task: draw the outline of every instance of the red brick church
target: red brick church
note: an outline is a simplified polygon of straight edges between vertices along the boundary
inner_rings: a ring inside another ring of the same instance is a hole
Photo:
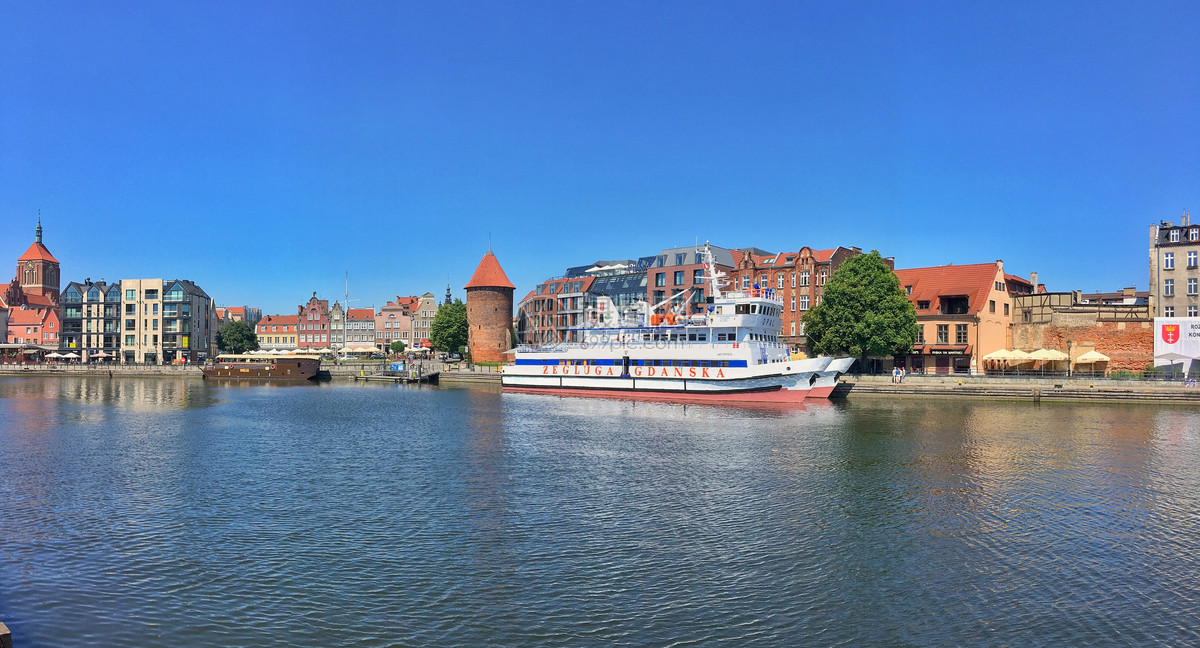
[[[60,263],[43,243],[43,233],[39,217],[35,233],[35,239],[25,253],[18,258],[15,276],[0,294],[0,307],[8,312],[6,342],[11,345],[34,345],[46,350],[57,349],[60,337],[60,324],[58,310],[60,287]],[[16,359],[6,352],[7,360]]]

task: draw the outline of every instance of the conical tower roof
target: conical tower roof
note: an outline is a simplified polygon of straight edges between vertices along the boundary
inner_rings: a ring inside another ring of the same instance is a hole
[[[490,248],[482,259],[470,280],[463,288],[467,289],[485,287],[497,287],[515,289],[514,285],[510,282]]]

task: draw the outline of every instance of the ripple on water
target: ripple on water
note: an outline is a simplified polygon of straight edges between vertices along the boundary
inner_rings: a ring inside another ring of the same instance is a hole
[[[270,646],[291,642],[328,646],[459,645],[1191,645],[1200,639],[1195,587],[1200,540],[1200,415],[1157,407],[958,402],[813,404],[791,409],[744,409],[497,394],[483,391],[327,384],[284,389],[223,387],[197,382],[141,388],[120,379],[102,385],[0,380],[0,504],[7,520],[0,544],[0,615],[23,645]]]

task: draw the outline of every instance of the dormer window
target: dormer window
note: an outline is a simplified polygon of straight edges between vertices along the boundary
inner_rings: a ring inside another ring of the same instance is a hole
[[[1180,231],[1177,229],[1172,229],[1169,234],[1169,242],[1180,242]]]
[[[1200,240],[1200,228],[1193,227],[1189,230],[1188,241],[1195,241]]]
[[[930,300],[918,300],[917,305],[917,309],[922,310],[929,310],[930,306]]]
[[[906,287],[905,285],[905,294],[907,295],[911,295],[912,293],[912,287],[911,285],[907,285]]]

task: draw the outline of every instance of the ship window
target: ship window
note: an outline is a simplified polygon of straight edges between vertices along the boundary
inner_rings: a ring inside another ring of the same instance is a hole
[[[697,341],[697,335],[694,333],[692,333],[688,335],[688,340],[691,341]]]
[[[705,342],[708,336],[704,333],[702,333],[698,335],[698,341]]]
[[[719,367],[728,367],[729,365],[728,361],[720,361],[719,363]]]

